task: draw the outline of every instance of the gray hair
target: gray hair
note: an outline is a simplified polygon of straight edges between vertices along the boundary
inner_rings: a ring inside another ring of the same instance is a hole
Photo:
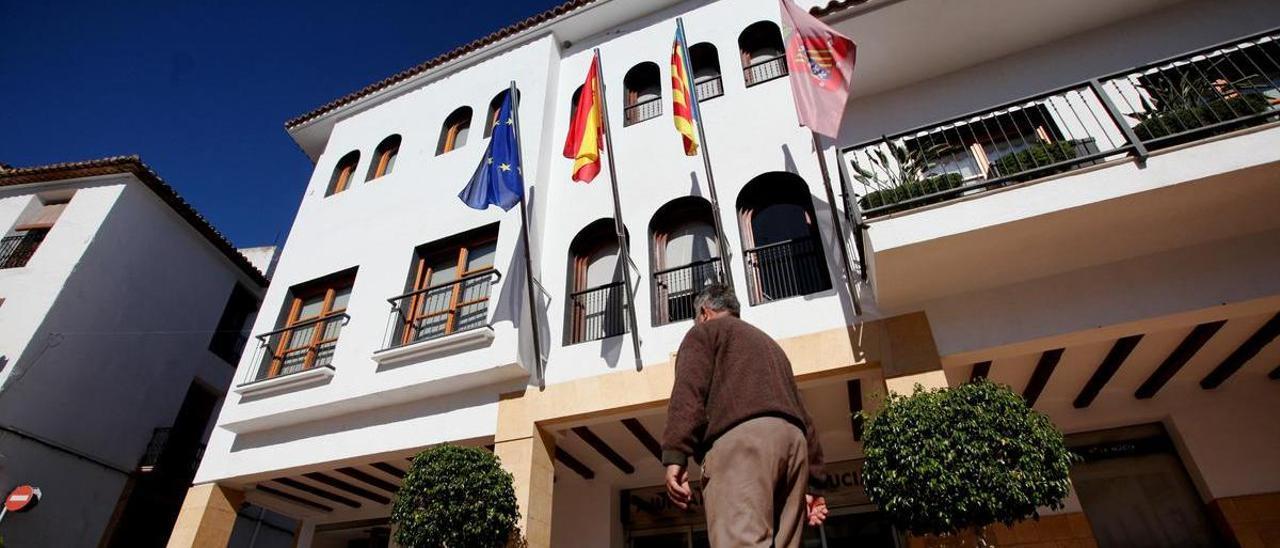
[[[740,313],[740,304],[731,287],[721,283],[710,283],[703,287],[694,300],[694,310],[698,311],[705,307],[715,311],[728,311],[733,317],[738,317]]]

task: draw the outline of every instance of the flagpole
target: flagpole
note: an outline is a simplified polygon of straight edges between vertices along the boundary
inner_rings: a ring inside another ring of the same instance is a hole
[[[599,48],[594,48],[593,53],[597,68],[597,77],[598,87],[596,99],[600,105],[603,130],[611,184],[615,226],[619,249],[619,263],[622,267],[627,298],[627,310],[636,368],[637,372],[644,369],[640,349],[639,328],[635,311],[635,302],[629,260],[629,247],[627,243],[625,226],[622,217],[617,180],[607,104],[605,100],[603,69]]]
[[[682,18],[676,17],[683,64],[688,83],[690,87],[689,92],[691,109],[695,116],[701,156],[707,181],[712,209],[718,248],[726,283],[731,288],[735,287],[731,269],[731,254],[726,244],[727,240],[723,227],[715,182],[710,161],[709,152],[700,109],[700,100],[698,99]]]
[[[522,187],[519,199],[519,204],[521,220],[521,236],[524,249],[524,261],[531,328],[535,363],[535,372],[540,390],[545,390],[545,368],[541,348],[537,301],[535,295],[530,243],[528,218],[526,210],[525,189]],[[516,152],[522,182],[524,177],[522,145],[519,128],[519,97],[516,82],[512,80],[508,91],[512,104],[512,117],[513,131],[516,143]]]
[[[810,129],[814,149],[818,157],[818,161],[831,216],[832,227],[837,239],[841,254],[845,279],[854,309],[855,315],[862,316],[862,310],[857,291],[856,282],[852,272],[847,243],[839,217],[837,205],[825,156],[818,134]]]

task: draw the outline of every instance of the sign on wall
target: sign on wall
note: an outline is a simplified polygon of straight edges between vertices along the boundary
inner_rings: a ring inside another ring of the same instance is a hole
[[[673,504],[667,496],[665,486],[657,486],[622,491],[622,519],[629,529],[638,530],[684,526],[705,523],[701,486],[695,482],[693,486],[694,496],[688,509],[681,509]],[[862,476],[863,458],[827,464],[825,468],[824,495],[830,508],[865,505],[871,503],[865,492]]]

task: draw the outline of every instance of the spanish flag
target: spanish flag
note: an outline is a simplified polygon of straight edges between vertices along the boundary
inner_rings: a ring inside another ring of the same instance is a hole
[[[572,124],[566,140],[563,153],[564,157],[575,160],[572,173],[572,180],[587,183],[591,182],[600,172],[600,151],[602,140],[602,118],[599,88],[599,69],[597,59],[593,59],[585,82],[582,87],[572,119]]]
[[[681,31],[678,27],[671,57],[671,73],[674,125],[683,138],[684,151],[687,156],[693,156],[697,154],[698,140],[694,124],[694,119],[696,107],[696,98],[693,94],[694,87],[687,69],[687,51]]]

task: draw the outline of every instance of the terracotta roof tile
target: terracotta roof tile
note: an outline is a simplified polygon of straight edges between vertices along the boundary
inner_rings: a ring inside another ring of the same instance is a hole
[[[138,178],[163,201],[172,208],[203,236],[258,285],[265,287],[269,281],[232,244],[229,240],[149,167],[135,155],[110,157],[85,161],[16,168],[8,167],[0,172],[0,188],[4,187],[85,177],[129,173]]]

